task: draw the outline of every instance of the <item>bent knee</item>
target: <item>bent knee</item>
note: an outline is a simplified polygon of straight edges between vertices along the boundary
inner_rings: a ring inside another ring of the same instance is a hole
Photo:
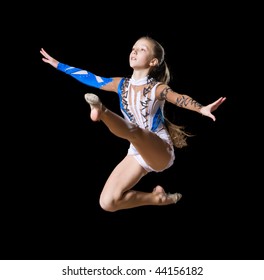
[[[118,210],[116,200],[112,198],[106,198],[102,196],[101,196],[99,201],[100,207],[104,210],[108,212],[114,212]]]
[[[106,211],[109,212],[114,212],[118,209],[115,209],[114,205],[115,204],[110,202],[106,203],[105,201],[101,200],[99,202],[101,208]]]

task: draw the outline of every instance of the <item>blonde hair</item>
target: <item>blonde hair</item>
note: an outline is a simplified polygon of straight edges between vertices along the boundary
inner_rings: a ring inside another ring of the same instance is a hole
[[[164,116],[165,124],[172,140],[173,144],[176,148],[182,148],[187,146],[187,138],[193,136],[192,134],[186,132],[184,126],[180,126],[175,124],[171,122],[165,117]]]

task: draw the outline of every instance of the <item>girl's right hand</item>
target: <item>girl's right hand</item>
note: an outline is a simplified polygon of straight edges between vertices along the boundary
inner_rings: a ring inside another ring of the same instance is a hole
[[[59,62],[48,54],[42,47],[40,51],[40,52],[43,56],[42,60],[46,63],[48,63],[55,68],[57,68]]]

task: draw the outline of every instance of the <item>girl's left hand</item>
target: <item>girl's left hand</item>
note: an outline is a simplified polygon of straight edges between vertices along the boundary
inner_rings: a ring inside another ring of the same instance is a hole
[[[215,117],[211,112],[215,111],[226,99],[226,97],[220,97],[219,99],[212,103],[208,105],[201,108],[200,111],[201,114],[210,118],[213,119],[214,122],[216,119]]]

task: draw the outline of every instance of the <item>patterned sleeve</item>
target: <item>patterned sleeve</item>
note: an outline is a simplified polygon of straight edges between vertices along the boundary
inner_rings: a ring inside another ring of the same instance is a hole
[[[57,69],[74,78],[80,82],[84,84],[92,87],[99,88],[99,89],[103,86],[113,81],[113,78],[108,78],[97,76],[92,73],[87,71],[88,70],[84,70],[67,65],[60,62],[58,63]]]

